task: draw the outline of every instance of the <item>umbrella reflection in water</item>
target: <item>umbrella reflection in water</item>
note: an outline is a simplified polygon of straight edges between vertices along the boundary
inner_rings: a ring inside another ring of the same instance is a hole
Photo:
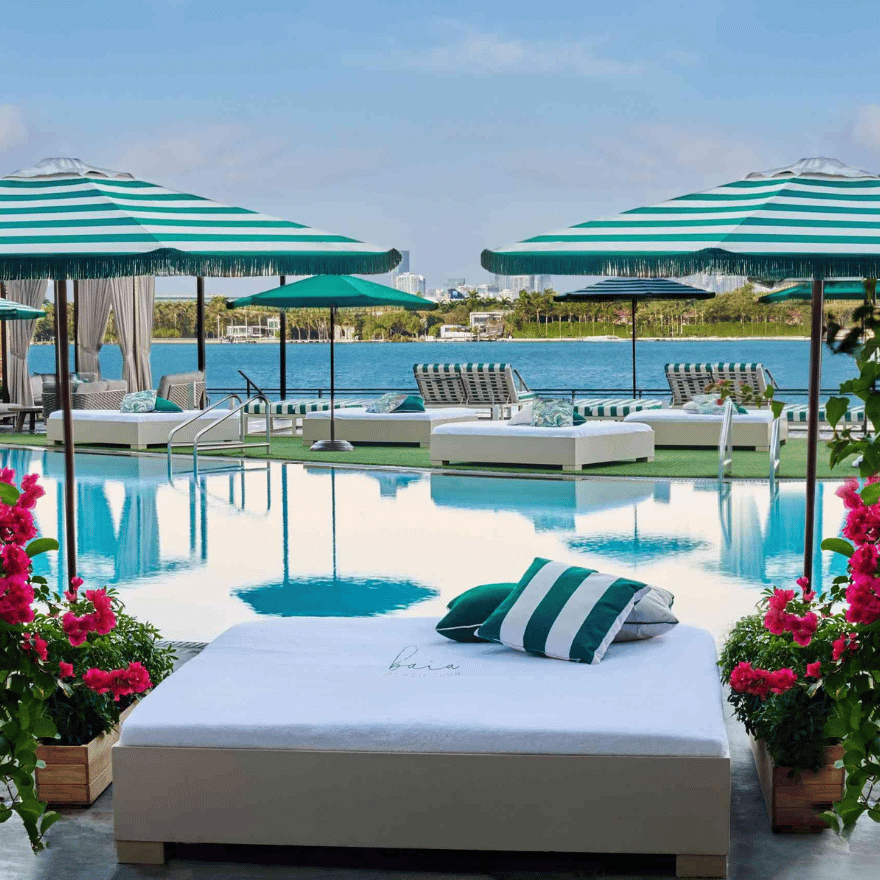
[[[287,466],[282,464],[282,510],[283,578],[281,583],[272,583],[235,590],[235,594],[260,614],[286,617],[295,616],[373,616],[404,609],[438,594],[436,589],[408,580],[363,576],[347,577],[339,575],[337,564],[336,469],[306,468],[307,472],[314,475],[330,474],[332,567],[330,576],[290,575],[290,532],[288,510]]]

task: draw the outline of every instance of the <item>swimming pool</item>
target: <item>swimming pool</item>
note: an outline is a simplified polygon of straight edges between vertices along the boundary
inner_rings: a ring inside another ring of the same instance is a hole
[[[185,473],[169,483],[164,456],[118,456],[77,453],[77,484],[79,569],[88,586],[114,585],[131,612],[156,624],[166,638],[207,641],[234,623],[264,615],[340,616],[430,614],[440,617],[448,599],[481,582],[516,581],[536,555],[629,575],[673,591],[679,617],[721,635],[736,618],[752,608],[760,590],[768,584],[790,587],[800,573],[804,516],[803,483],[782,483],[774,495],[766,483],[665,480],[558,480],[502,478],[311,467],[295,463],[251,461],[232,471],[229,461],[209,460],[197,483]],[[47,494],[37,506],[36,517],[42,535],[58,536],[64,458],[59,452],[3,449],[2,466],[41,473]],[[822,536],[840,533],[845,511],[832,483],[820,483],[816,509]],[[65,567],[59,553],[37,557],[41,572],[55,579]],[[844,572],[842,561],[826,553],[817,563],[823,577]]]

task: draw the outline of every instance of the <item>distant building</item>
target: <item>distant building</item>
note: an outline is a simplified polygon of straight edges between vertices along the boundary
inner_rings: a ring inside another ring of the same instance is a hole
[[[536,275],[534,278],[534,285],[533,289],[536,291],[541,292],[552,288],[552,276],[548,275]]]
[[[478,336],[491,337],[499,336],[503,333],[504,318],[507,313],[503,311],[491,311],[489,312],[472,312],[469,319],[470,327]]]
[[[440,326],[440,340],[447,340],[469,341],[473,338],[473,334],[469,328],[463,325],[444,324]]]
[[[466,278],[448,278],[447,281],[447,287],[454,289],[461,289],[465,288],[466,284]]]
[[[399,274],[394,277],[394,286],[397,290],[415,295],[424,296],[426,292],[426,284],[424,276],[408,272]]]

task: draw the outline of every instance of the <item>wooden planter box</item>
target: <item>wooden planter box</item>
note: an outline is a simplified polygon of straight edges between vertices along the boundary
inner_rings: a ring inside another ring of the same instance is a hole
[[[76,746],[39,745],[35,756],[46,763],[45,769],[36,769],[36,790],[39,798],[51,805],[87,806],[93,803],[112,781],[111,748],[119,738],[119,729],[136,704],[130,706],[121,714],[119,726],[110,732],[99,736],[84,745]]]
[[[828,746],[825,750],[825,766],[816,772],[804,771],[797,777],[789,777],[789,768],[774,766],[764,743],[750,736],[750,742],[768,814],[774,832],[809,832],[816,833],[829,828],[819,814],[829,809],[831,804],[841,799],[844,790],[845,770],[835,768],[834,763],[843,758],[843,745]]]

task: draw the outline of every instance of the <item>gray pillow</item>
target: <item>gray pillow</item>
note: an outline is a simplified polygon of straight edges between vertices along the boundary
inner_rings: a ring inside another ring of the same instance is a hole
[[[636,603],[623,625],[612,641],[622,642],[647,639],[667,632],[680,622],[670,609],[675,599],[673,594],[660,588],[652,587],[649,593]]]
[[[191,386],[196,383],[204,382],[204,373],[200,371],[193,371],[193,372],[177,374],[169,374],[161,377],[157,391],[157,396],[170,400],[170,387],[173,385],[187,385]]]
[[[127,393],[128,388],[127,381],[120,379],[118,380],[106,380],[107,388],[106,390],[111,391],[126,391]]]
[[[71,383],[71,392],[81,394],[92,394],[108,391],[108,382],[104,380],[75,383]]]

